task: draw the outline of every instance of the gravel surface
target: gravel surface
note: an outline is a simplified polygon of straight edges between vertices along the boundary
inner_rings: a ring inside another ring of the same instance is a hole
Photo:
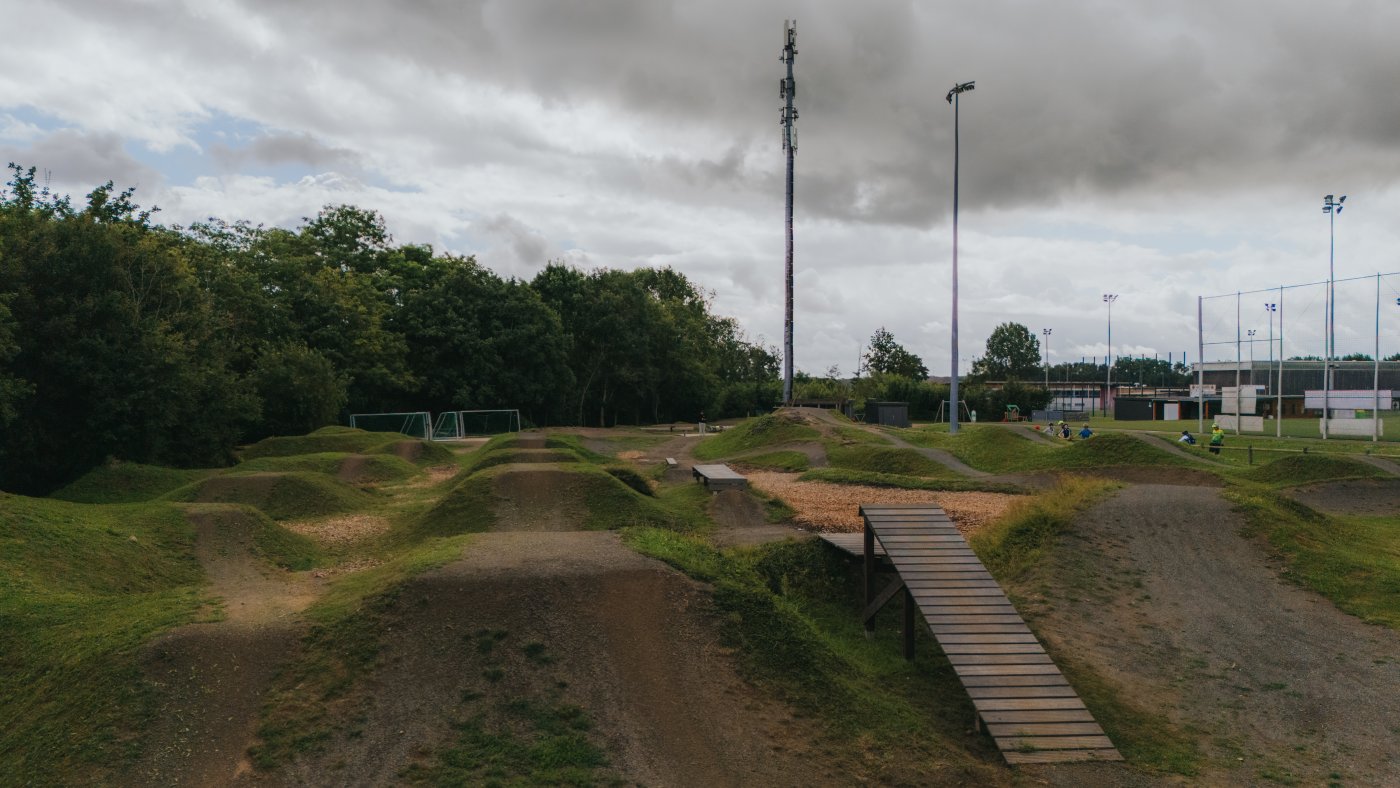
[[[1315,509],[1332,514],[1373,516],[1400,515],[1400,479],[1368,479],[1331,482],[1308,485],[1290,491],[1289,495],[1300,502]]]
[[[748,474],[750,484],[767,493],[779,497],[797,511],[796,521],[799,525],[819,531],[859,531],[863,526],[859,513],[859,505],[875,503],[931,503],[942,507],[965,535],[996,519],[1021,497],[999,493],[926,491],[798,481],[799,474],[771,472],[752,472]]]
[[[1200,783],[1226,785],[1267,783],[1275,779],[1319,786],[1335,779],[1347,785],[1397,785],[1400,779],[1400,633],[1363,623],[1337,610],[1329,601],[1282,578],[1260,545],[1240,535],[1242,521],[1214,489],[1143,484],[1128,488],[1082,515],[1043,575],[1044,588],[1026,589],[1037,631],[1070,658],[1084,661],[1115,684],[1124,700],[1172,719],[1180,726],[1197,732],[1208,763]]]

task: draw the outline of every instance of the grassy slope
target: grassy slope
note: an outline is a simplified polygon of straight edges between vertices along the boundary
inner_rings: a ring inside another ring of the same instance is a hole
[[[793,450],[780,450],[745,456],[733,462],[743,466],[778,471],[794,472],[807,470],[809,466],[809,461],[806,455],[801,452]]]
[[[969,426],[954,437],[942,430],[927,428],[899,432],[900,436],[913,443],[945,449],[972,467],[994,473],[1010,473],[1055,470],[1077,470],[1118,466],[1189,466],[1189,460],[1130,436],[1116,433],[1102,433],[1088,440],[1076,440],[1061,446],[1054,446],[1016,434],[1010,429],[993,426]]]
[[[867,443],[845,445],[837,444],[828,445],[826,450],[829,464],[834,468],[855,471],[883,473],[930,478],[957,478],[957,474],[943,465],[925,457],[914,450]]]
[[[138,656],[143,643],[164,629],[192,620],[200,606],[203,575],[192,555],[192,531],[181,509],[168,504],[86,505],[0,494],[0,621],[0,691],[5,713],[0,732],[5,774],[38,784],[96,782],[138,757],[141,743],[139,733],[155,711],[154,699],[141,677]]]
[[[790,413],[780,413],[763,416],[743,423],[716,435],[700,440],[691,451],[698,460],[712,460],[736,455],[745,452],[789,442],[818,439],[821,432],[804,423],[799,415]]]
[[[169,493],[165,498],[172,501],[243,504],[253,506],[275,520],[304,518],[363,509],[373,500],[369,495],[321,473],[298,471],[280,473],[228,474],[208,478]]]
[[[1017,494],[1025,492],[1023,488],[1012,484],[957,478],[932,478],[866,471],[857,471],[834,468],[818,468],[804,473],[799,480],[903,489],[942,491],[973,491]]]
[[[184,470],[124,462],[114,462],[94,469],[50,496],[54,499],[78,503],[102,504],[109,503],[133,503],[153,500],[169,492],[219,472],[215,469]]]
[[[245,461],[268,457],[283,457],[325,453],[392,454],[400,444],[415,443],[421,446],[421,455],[416,462],[421,465],[449,463],[455,461],[452,453],[435,442],[410,438],[399,433],[376,433],[342,427],[327,427],[303,436],[279,436],[267,438],[243,449],[240,458]]]
[[[1352,478],[1371,478],[1387,476],[1382,470],[1366,463],[1341,457],[1330,457],[1310,454],[1290,456],[1275,460],[1265,465],[1256,466],[1240,474],[1240,478],[1275,486],[1293,486],[1311,482]]]

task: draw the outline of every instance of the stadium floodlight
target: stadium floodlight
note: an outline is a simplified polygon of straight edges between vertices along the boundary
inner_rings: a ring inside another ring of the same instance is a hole
[[[1045,338],[1044,345],[1045,343],[1045,384],[1048,393],[1049,390],[1049,373],[1050,369],[1049,350],[1049,339],[1052,333],[1052,328],[1045,328],[1041,330]]]
[[[968,81],[963,83],[958,83],[947,93],[947,101],[955,107],[955,152],[953,218],[952,279],[951,344],[951,370],[950,385],[951,415],[949,423],[949,435],[958,434],[959,377],[958,364],[958,224],[960,151],[959,132],[959,107],[956,99],[963,93],[974,89],[974,81]]]

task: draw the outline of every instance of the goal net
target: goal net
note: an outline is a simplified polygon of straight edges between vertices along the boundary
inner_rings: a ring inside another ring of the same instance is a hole
[[[457,412],[461,436],[471,436],[492,435],[510,432],[519,432],[521,428],[519,409],[498,409],[496,410],[466,410]]]
[[[438,413],[433,423],[431,436],[434,441],[454,440],[463,437],[460,416],[458,412],[452,411]]]
[[[350,427],[373,432],[396,432],[419,438],[429,438],[431,427],[430,414],[426,412],[405,412],[401,413],[383,413],[351,414],[350,419]]]

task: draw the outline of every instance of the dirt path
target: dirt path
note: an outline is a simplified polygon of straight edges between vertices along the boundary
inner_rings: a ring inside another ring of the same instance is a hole
[[[1371,516],[1393,516],[1400,511],[1400,479],[1385,478],[1381,479],[1361,479],[1319,483],[1296,488],[1288,492],[1291,497],[1312,508],[1331,514]]]
[[[531,468],[527,464],[502,473],[494,479],[494,492],[498,499],[496,531],[565,531],[579,529],[584,518],[582,503],[572,489],[575,485],[575,476],[563,471]]]
[[[162,696],[162,712],[145,736],[151,744],[134,774],[141,783],[188,786],[222,786],[252,778],[246,752],[254,737],[263,696],[280,665],[301,634],[297,614],[315,599],[319,590],[309,577],[275,570],[255,557],[251,531],[253,520],[238,507],[204,506],[192,508],[189,517],[196,529],[195,552],[211,584],[211,593],[222,600],[225,620],[175,628],[148,646],[144,658],[144,674]]]
[[[916,446],[894,435],[883,434],[889,442],[899,447],[913,450],[925,457],[946,467],[963,476],[975,478],[991,478],[993,474],[979,470],[967,465],[950,453],[941,449]]]
[[[1325,599],[1279,578],[1259,545],[1239,535],[1241,521],[1214,489],[1143,484],[1127,488],[1083,515],[1046,572],[1043,604],[1029,603],[1039,630],[1061,654],[1087,663],[1114,682],[1125,700],[1173,719],[1183,729],[1196,731],[1209,764],[1199,780],[1208,784],[1252,784],[1280,778],[1319,786],[1333,779],[1360,785],[1393,784],[1400,771],[1400,704],[1395,701],[1400,681],[1400,635],[1344,615]]]
[[[759,502],[746,492],[738,490],[722,490],[712,496],[709,514],[717,526],[712,539],[719,546],[751,545],[796,538],[811,538],[809,533],[792,527],[768,522]]]
[[[1356,459],[1381,469],[1394,476],[1400,476],[1400,464],[1390,460],[1378,457],[1362,454],[1357,455],[1349,455]]]
[[[815,732],[739,679],[732,654],[720,644],[707,589],[664,565],[628,550],[615,534],[606,532],[532,533],[487,533],[473,539],[462,559],[408,583],[388,624],[398,635],[389,642],[369,691],[366,715],[354,737],[332,742],[325,755],[297,763],[278,779],[309,785],[381,785],[394,783],[406,767],[432,765],[435,752],[454,737],[453,724],[476,718],[493,723],[508,703],[555,703],[581,706],[593,723],[592,734],[608,754],[613,770],[625,783],[650,786],[817,785],[837,783],[807,751]]]

